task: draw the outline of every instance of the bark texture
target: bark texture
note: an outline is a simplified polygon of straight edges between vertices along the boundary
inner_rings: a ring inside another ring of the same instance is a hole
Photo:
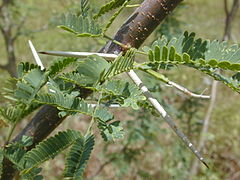
[[[13,1],[10,1],[4,0],[0,7],[0,20],[2,20],[2,24],[0,24],[0,31],[3,37],[6,49],[7,55],[7,64],[5,65],[0,65],[0,68],[8,71],[9,73],[12,77],[16,77],[16,61],[15,52],[15,48],[14,44],[17,37],[12,33],[13,29],[13,25],[11,21],[10,14],[10,6],[12,2]]]
[[[182,0],[145,0],[119,29],[114,37],[114,39],[124,44],[132,47],[139,48],[145,40],[152,32],[162,21]],[[63,121],[63,118],[58,117],[58,111],[56,108],[48,106],[44,106],[36,115],[33,119],[19,134],[14,140],[15,141],[19,140],[24,135],[28,135],[33,136],[34,140],[34,146],[45,138]],[[1,180],[11,180],[17,172],[9,161],[5,160],[4,162],[3,173]],[[118,45],[110,41],[98,52],[111,53],[118,53],[124,50]],[[82,98],[85,98],[91,94],[91,92],[86,90],[82,90]]]

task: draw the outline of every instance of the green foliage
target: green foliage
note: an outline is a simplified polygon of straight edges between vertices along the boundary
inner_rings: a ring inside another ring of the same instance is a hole
[[[16,77],[21,78],[27,73],[33,69],[37,68],[38,66],[36,64],[32,64],[28,62],[23,63],[22,61],[18,66],[17,71],[18,76]]]
[[[111,66],[102,77],[101,80],[105,80],[112,77],[124,72],[128,72],[130,70],[134,68],[134,57],[136,53],[136,49],[132,48],[125,53],[127,54],[120,53],[120,55],[116,58]]]
[[[218,73],[217,73],[216,69],[221,69],[225,70],[238,71],[240,70],[240,50],[237,45],[227,46],[226,42],[211,41],[204,41],[201,39],[195,39],[195,33],[189,34],[186,32],[178,38],[174,38],[167,40],[164,36],[153,43],[151,47],[143,47],[144,51],[148,53],[149,61],[145,65],[150,66],[148,67],[143,67],[147,69],[150,68],[157,70],[163,65],[183,65],[191,67],[201,71],[211,76],[215,79],[221,81],[236,91],[240,92],[239,83],[234,82],[232,79]]]
[[[97,37],[104,36],[105,33],[111,25],[116,18],[126,6],[129,2],[131,0],[114,0],[108,3],[102,7],[101,8],[97,14],[92,17],[92,11],[94,11],[90,9],[88,5],[89,1],[87,0],[82,0],[80,1],[81,5],[80,12],[81,13],[75,14],[62,15],[60,24],[58,27],[63,29],[69,32],[74,34],[78,37]],[[118,11],[114,13],[114,14],[110,19],[104,28],[95,20],[98,18],[102,15],[111,10],[118,8],[119,7],[121,7]]]
[[[105,108],[97,108],[94,114],[94,116],[98,121],[98,127],[101,133],[102,138],[106,141],[114,141],[118,139],[122,139],[124,136],[123,128],[120,126],[120,122],[119,121],[109,122],[114,119],[113,115]]]
[[[117,17],[122,11],[126,6],[130,0],[125,0],[125,1],[122,5],[120,9],[116,12],[114,14],[110,19],[105,27],[104,26],[103,33],[105,33]],[[118,0],[117,3],[120,1],[122,0]],[[98,16],[97,14],[96,16]]]
[[[31,145],[32,145],[32,139],[31,137],[23,136],[21,140],[18,142],[9,144],[4,150],[4,156],[12,162],[16,167],[19,171],[21,171],[25,169],[26,162],[24,159],[25,154],[26,156],[26,152],[25,148]],[[27,174],[23,174],[22,177],[23,179],[32,180],[41,180],[42,178],[42,176],[41,175],[37,175],[41,172],[41,169],[39,168],[35,168],[33,167],[31,172],[30,172]]]
[[[160,39],[154,42],[151,48],[145,47],[145,51],[147,50],[149,57],[149,61],[170,64],[174,64],[190,65],[188,66],[194,65],[203,68],[218,68],[236,71],[240,70],[240,62],[239,58],[240,50],[237,45],[235,45],[228,47],[226,42],[211,41],[204,41],[200,39],[195,40],[195,33],[188,34],[186,31],[183,35],[178,38],[173,38],[168,41],[164,36]]]
[[[108,109],[104,108],[97,108],[94,114],[94,117],[100,120],[101,121],[107,122],[111,121],[114,117],[113,114],[108,111]]]
[[[78,179],[82,178],[85,167],[89,158],[94,145],[94,136],[92,135],[85,138],[81,135],[79,131],[70,130],[60,132],[54,136],[47,139],[40,143],[34,148],[30,151],[26,152],[25,148],[32,145],[32,137],[23,136],[22,140],[16,143],[9,144],[5,149],[0,151],[0,161],[2,157],[3,159],[3,155],[11,161],[18,169],[21,173],[22,178],[32,180],[39,180],[43,178],[39,174],[41,170],[38,166],[44,162],[54,157],[61,152],[67,148],[72,145],[72,147],[66,159],[66,167],[64,175],[66,177],[71,177],[74,179]]]
[[[123,6],[123,4],[130,1],[131,0],[113,0],[108,3],[102,6],[97,14],[96,15],[95,14],[93,18],[95,19],[98,18],[104,14],[119,7]]]
[[[83,179],[83,173],[86,166],[88,160],[89,160],[92,149],[93,151],[94,141],[94,137],[93,135],[89,135],[89,136],[82,138],[77,139],[74,143],[70,150],[70,151],[67,156],[66,161],[64,173],[64,177],[70,178],[74,180],[78,180]]]
[[[25,103],[26,104],[30,104],[35,97],[38,92],[41,88],[47,81],[47,77],[48,78],[44,71],[43,71],[38,68],[36,68],[31,70],[21,78],[21,80],[17,82],[16,87],[17,85],[17,88],[14,93],[15,98]]]
[[[90,8],[89,4],[89,0],[81,0],[80,3],[80,14],[84,17],[86,17],[88,14],[88,12]]]
[[[35,101],[41,104],[46,104],[57,107],[58,109],[67,113],[67,114],[63,114],[60,116],[64,116],[68,114],[69,114],[80,113],[88,115],[92,115],[93,111],[93,109],[79,97],[76,97],[77,94],[66,94],[59,92],[55,93],[51,93],[39,94],[37,100]]]
[[[99,121],[98,126],[99,130],[100,128],[102,138],[106,141],[115,141],[119,139],[123,139],[124,135],[123,127],[120,126],[120,121],[115,121],[111,123],[107,123],[106,121]]]
[[[111,96],[112,101],[115,99],[121,106],[126,107],[131,107],[136,110],[139,109],[138,104],[139,101],[146,100],[145,96],[142,95],[142,93],[137,86],[131,83],[119,80],[115,80],[107,82],[103,85],[101,90],[107,95]]]
[[[61,78],[65,81],[73,83],[81,87],[87,87],[85,86],[92,87],[97,84],[100,80],[100,78],[105,71],[110,67],[110,64],[104,59],[96,55],[92,55],[82,61],[80,61],[78,66],[77,67],[76,71],[65,74],[59,77]]]
[[[56,60],[55,60],[49,68],[48,70],[49,72],[49,76],[51,76],[51,77],[58,74],[58,73],[62,72],[65,68],[74,63],[77,61],[77,58],[60,58]]]
[[[78,37],[97,37],[101,36],[102,30],[99,24],[91,19],[91,17],[86,17],[81,15],[79,16],[73,14],[69,14],[67,15],[62,15],[61,21],[61,25],[59,25],[59,27],[69,32],[73,33]]]
[[[18,105],[14,105],[8,104],[7,106],[1,107],[0,108],[0,116],[4,122],[5,121],[7,123],[16,123],[18,122],[31,113],[39,107],[39,104],[31,104],[30,106]]]
[[[82,137],[80,133],[80,132],[72,130],[68,130],[66,131],[60,132],[56,135],[47,139],[40,143],[34,148],[30,151],[25,154],[24,159],[26,161],[24,173],[29,173],[32,169],[45,161],[55,157],[58,154],[74,143],[77,139],[81,139]]]
[[[123,139],[122,148],[119,153],[115,153],[112,157],[116,158],[120,154],[125,166],[129,165],[131,161],[137,160],[138,155],[145,151],[150,154],[146,147],[155,143],[157,147],[151,146],[161,152],[158,142],[159,123],[153,122],[147,112],[151,111],[154,113],[153,107],[148,104],[138,87],[124,80],[114,80],[113,78],[122,73],[134,69],[145,70],[159,70],[160,68],[173,67],[179,65],[183,65],[194,68],[207,74],[223,82],[240,93],[239,87],[240,83],[239,72],[235,73],[240,70],[240,51],[237,45],[229,46],[225,43],[221,43],[217,41],[205,41],[201,39],[196,39],[194,33],[189,34],[186,32],[182,36],[168,40],[164,37],[154,42],[151,47],[145,47],[144,50],[149,57],[149,61],[142,64],[135,63],[134,58],[138,51],[132,48],[128,51],[120,54],[113,62],[109,62],[102,58],[96,55],[88,57],[84,59],[68,58],[57,59],[47,70],[41,70],[37,65],[26,63],[20,63],[18,70],[18,79],[11,79],[11,88],[6,89],[8,98],[14,101],[11,105],[0,109],[0,115],[6,122],[15,123],[21,120],[42,104],[47,104],[57,107],[60,111],[59,115],[64,116],[79,113],[85,114],[93,117],[92,123],[97,123],[102,136],[105,141],[115,141],[118,139],[122,139],[125,133],[119,121],[114,121],[114,115],[109,112],[107,108],[102,108],[103,104],[107,106],[112,103],[116,103],[122,107],[130,107],[136,110],[142,107],[146,110],[138,117],[139,121],[127,121],[125,126],[129,129],[128,138]],[[71,179],[82,179],[84,170],[94,145],[94,135],[84,137],[77,131],[71,130],[67,130],[56,135],[42,142],[29,152],[25,150],[32,145],[32,138],[24,136],[20,142],[8,145],[3,152],[0,148],[0,176],[3,156],[10,160],[22,174],[23,179],[39,179],[43,178],[39,174],[41,170],[38,166],[42,163],[54,157],[68,147],[72,146],[68,155],[67,154],[64,176]],[[111,18],[104,29],[97,22],[93,20],[88,0],[80,0],[80,11],[76,15],[72,14],[62,17],[62,24],[58,26],[80,37],[96,37],[103,36],[106,31],[130,0],[114,0],[103,6],[100,10],[94,17],[97,18],[114,9],[121,7]],[[79,97],[83,95],[84,91],[95,93],[101,93],[101,96],[95,109],[87,103],[96,101],[95,94],[86,100]],[[151,179],[151,174],[144,170],[138,169],[138,175],[146,179]],[[233,76],[227,77],[217,71],[219,69],[235,71]],[[173,163],[177,163],[179,159],[186,160],[179,150],[174,148],[179,156]],[[173,176],[180,177],[181,172],[173,172],[171,168],[168,173]],[[168,79],[158,74],[153,73],[151,75],[161,77],[166,84]],[[72,64],[76,65],[70,68],[64,73],[65,68]],[[46,84],[50,92],[43,92],[47,89],[41,88]],[[190,114],[197,111],[193,110]]]

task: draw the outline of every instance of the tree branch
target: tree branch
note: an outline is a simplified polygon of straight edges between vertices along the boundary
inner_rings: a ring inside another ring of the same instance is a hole
[[[141,80],[133,70],[130,70],[128,73],[129,76],[134,82],[141,90],[144,95],[153,106],[155,108],[165,121],[177,135],[187,146],[200,161],[207,167],[209,166],[207,164],[201,155],[196,149],[190,141],[183,132],[179,129],[175,123],[172,118],[158,101],[159,100],[155,99],[149,91],[147,87],[143,84]]]
[[[133,47],[138,48],[151,33],[168,14],[183,0],[146,0],[142,3],[141,7],[137,8],[133,14],[129,18],[120,28],[116,34],[114,39],[124,44],[129,45]],[[29,135],[33,136],[34,142],[34,146],[41,141],[51,133],[64,119],[58,116],[58,109],[45,105],[36,115],[33,119],[14,140],[15,141],[19,140],[23,135]],[[3,172],[1,180],[11,180],[14,176],[16,171],[11,163],[4,161],[4,165]],[[119,46],[110,41],[99,51],[106,53],[120,53],[123,49]],[[91,94],[91,91],[85,89],[81,89],[82,98],[85,98]]]
[[[231,31],[233,19],[234,19],[237,11],[238,11],[239,7],[240,3],[239,5],[239,0],[234,0],[230,11],[228,9],[228,1],[226,0],[224,0],[224,8],[226,17],[225,20],[225,26],[223,40],[230,40],[231,38]]]

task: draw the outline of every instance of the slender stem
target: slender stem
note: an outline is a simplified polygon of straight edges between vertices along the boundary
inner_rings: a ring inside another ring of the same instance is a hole
[[[6,143],[8,143],[9,142],[11,138],[15,128],[16,128],[16,124],[18,123],[13,123],[15,124],[12,124],[9,130],[8,137],[7,135]]]
[[[177,126],[172,119],[168,114],[163,107],[158,101],[158,100],[153,97],[146,86],[143,84],[141,80],[133,70],[130,70],[128,73],[129,76],[133,81],[141,90],[145,96],[154,107],[160,114],[167,123],[171,128],[177,135],[187,146],[202,163],[207,167],[209,167],[208,166],[204,159],[201,155],[197,150],[186,136]]]
[[[190,91],[186,88],[174,82],[169,80],[168,78],[163,75],[156,72],[150,69],[144,69],[138,68],[141,70],[153,76],[159,80],[177,89],[187,95],[192,97],[206,99],[210,99],[210,96],[206,95],[198,94],[196,94]]]
[[[148,56],[149,55],[145,52],[137,50],[136,53]]]
[[[89,136],[87,135],[92,134],[92,129],[95,122],[95,114],[100,105],[102,97],[102,92],[100,92],[99,98],[93,113],[93,115],[91,119],[90,123],[87,130],[85,134],[85,136]]]
[[[125,7],[129,8],[140,7],[141,4],[135,4],[131,5],[128,5]]]
[[[130,49],[130,47],[114,39],[110,37],[105,34],[104,33],[103,37],[111,41],[116,44],[125,49]]]

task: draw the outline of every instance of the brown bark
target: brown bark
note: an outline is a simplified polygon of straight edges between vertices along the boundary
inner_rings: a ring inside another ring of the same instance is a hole
[[[14,43],[15,39],[12,33],[13,29],[12,27],[13,25],[11,21],[10,14],[9,6],[12,1],[3,1],[2,5],[0,7],[0,18],[2,19],[3,23],[4,24],[0,24],[0,30],[4,39],[7,55],[7,64],[5,65],[1,65],[0,68],[8,71],[9,73],[12,77],[16,77],[16,60]]]
[[[9,73],[12,77],[16,77],[17,76],[16,69],[16,59],[15,52],[14,39],[12,39],[11,35],[4,35],[6,49],[8,62],[5,66],[5,68]]]
[[[132,47],[139,48],[144,41],[160,23],[164,18],[183,0],[145,0],[140,7],[135,10],[135,11],[128,19],[119,29],[114,37],[114,39],[126,45],[130,45]],[[20,139],[24,135],[29,135],[33,136],[34,140],[34,145],[40,142],[46,137],[62,122],[63,118],[58,118],[58,110],[55,108],[47,106],[44,106],[37,114],[33,119],[15,139],[16,140]],[[11,180],[14,176],[16,171],[14,169],[12,165],[9,161],[5,161],[3,170],[3,174],[1,180]],[[111,53],[118,53],[125,49],[123,49],[121,47],[110,41],[100,50],[100,52]],[[92,92],[87,91],[80,94],[84,94],[83,98],[89,96]]]

